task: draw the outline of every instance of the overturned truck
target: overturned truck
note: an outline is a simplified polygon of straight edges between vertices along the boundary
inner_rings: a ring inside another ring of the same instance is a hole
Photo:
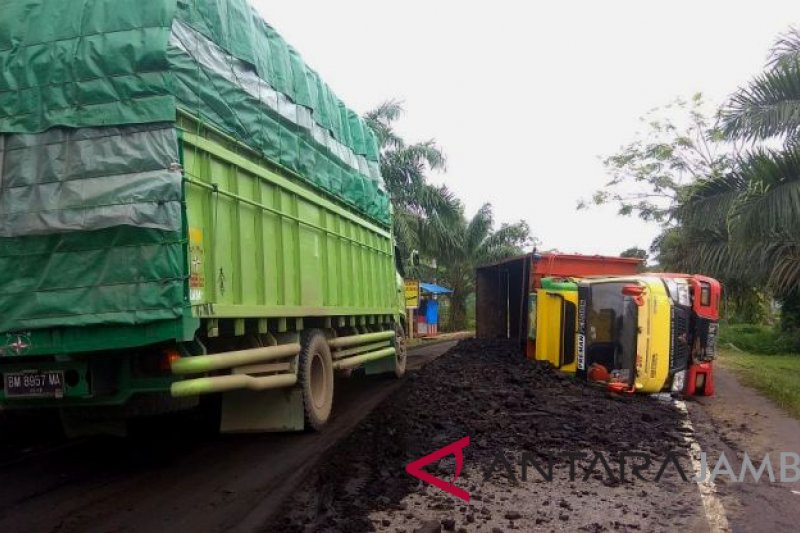
[[[642,266],[641,260],[615,257],[553,254],[530,254],[479,268],[477,272],[477,337],[515,339],[529,358],[548,362],[561,371],[607,385],[610,390],[619,393],[654,393],[668,391],[689,396],[697,395],[710,396],[714,394],[713,365],[716,349],[721,289],[719,282],[706,276],[670,273],[638,273]]]
[[[320,428],[330,416],[335,372],[364,367],[368,373],[405,372],[404,307],[395,263],[390,203],[380,175],[376,136],[359,116],[344,105],[299,55],[243,0],[9,0],[0,23],[0,205],[0,404],[6,409],[58,409],[67,426],[79,427],[84,419],[116,420],[213,404],[225,431]]]

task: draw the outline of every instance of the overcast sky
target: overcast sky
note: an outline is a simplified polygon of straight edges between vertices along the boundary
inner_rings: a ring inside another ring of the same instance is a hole
[[[448,172],[433,176],[435,182],[447,184],[462,199],[471,215],[485,202],[492,202],[498,222],[526,219],[544,249],[556,248],[564,252],[616,254],[633,245],[647,248],[659,227],[618,217],[612,207],[575,212],[576,201],[608,181],[598,156],[608,155],[633,139],[639,126],[638,118],[652,108],[701,90],[715,106],[762,68],[769,47],[776,35],[800,20],[797,2],[770,0],[748,2],[689,0],[658,2],[605,0],[578,2],[411,0],[389,2],[373,0],[302,1],[253,0],[260,12],[304,57],[348,105],[360,113],[391,97],[404,101],[407,112],[398,129],[409,141],[436,138],[448,156]]]

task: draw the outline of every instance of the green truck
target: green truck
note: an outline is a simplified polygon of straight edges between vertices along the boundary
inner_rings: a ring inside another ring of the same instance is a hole
[[[404,300],[391,230],[391,205],[380,176],[377,137],[358,115],[346,107],[295,51],[243,0],[0,0],[0,300],[0,404],[3,409],[55,409],[75,432],[94,424],[212,405],[224,431],[321,429],[331,414],[335,372],[405,373]]]

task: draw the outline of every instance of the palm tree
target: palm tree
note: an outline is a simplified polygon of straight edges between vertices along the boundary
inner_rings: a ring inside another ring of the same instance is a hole
[[[776,137],[783,137],[788,144],[796,144],[800,131],[800,30],[793,28],[778,38],[771,50],[766,70],[735,93],[722,111],[723,129],[728,138],[761,141]]]
[[[391,100],[383,103],[365,114],[364,118],[376,134],[380,145],[381,169],[394,209],[394,220],[393,229],[402,257],[407,257],[414,248],[432,255],[444,247],[453,245],[451,226],[461,218],[462,207],[455,195],[445,186],[435,186],[428,183],[426,177],[429,171],[445,170],[446,160],[441,150],[433,139],[408,145],[393,127],[404,111],[402,105],[398,101]]]
[[[467,298],[475,291],[475,268],[481,265],[494,262],[523,253],[525,247],[533,243],[528,225],[523,221],[512,224],[504,224],[498,229],[494,231],[494,220],[491,204],[486,204],[469,220],[462,217],[457,225],[453,227],[453,235],[458,245],[441,250],[440,256],[443,269],[442,282],[453,290],[450,298],[449,329],[454,330],[465,330],[467,319]]]
[[[474,291],[476,266],[522,253],[524,247],[531,242],[529,227],[523,222],[503,226],[495,232],[492,210],[489,204],[484,205],[470,221],[464,217],[462,204],[446,186],[432,186],[427,181],[427,173],[445,169],[446,160],[441,150],[433,139],[408,145],[393,127],[403,112],[403,106],[398,102],[391,99],[365,114],[364,118],[376,134],[380,143],[381,169],[394,209],[394,233],[401,254],[405,258],[414,248],[435,261],[440,267],[443,283],[454,289],[451,297],[450,328],[465,329],[467,299]]]
[[[728,286],[741,288],[744,292],[735,296],[741,297],[747,294],[749,286],[767,287],[783,300],[785,309],[791,308],[800,295],[800,172],[800,146],[779,150],[757,149],[739,159],[734,171],[724,177],[699,182],[681,209],[679,215],[686,233],[689,268],[706,272],[726,280]],[[796,317],[784,311],[783,324],[786,329],[796,329],[799,324]]]
[[[735,93],[721,112],[723,130],[730,141],[762,142],[736,160],[733,171],[722,177],[702,180],[695,185],[679,212],[679,218],[686,229],[689,253],[688,264],[730,281],[729,285],[744,287],[760,286],[772,290],[784,303],[783,326],[788,329],[800,329],[800,314],[792,311],[800,308],[800,141],[800,31],[792,29],[777,40],[772,49],[765,71]],[[784,141],[781,149],[767,148],[775,139]]]

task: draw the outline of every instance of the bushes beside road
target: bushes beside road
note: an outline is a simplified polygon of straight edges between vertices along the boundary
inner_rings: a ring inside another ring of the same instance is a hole
[[[732,324],[722,323],[720,329],[719,346],[723,348],[730,348],[734,350],[740,350],[756,354],[771,355],[793,353],[800,353],[800,348],[797,337],[778,330],[770,326],[751,324]]]
[[[722,324],[719,338],[720,354],[719,362],[726,368],[731,369],[745,385],[755,388],[795,417],[800,418],[800,351],[795,337],[778,331],[768,326],[738,324]]]

